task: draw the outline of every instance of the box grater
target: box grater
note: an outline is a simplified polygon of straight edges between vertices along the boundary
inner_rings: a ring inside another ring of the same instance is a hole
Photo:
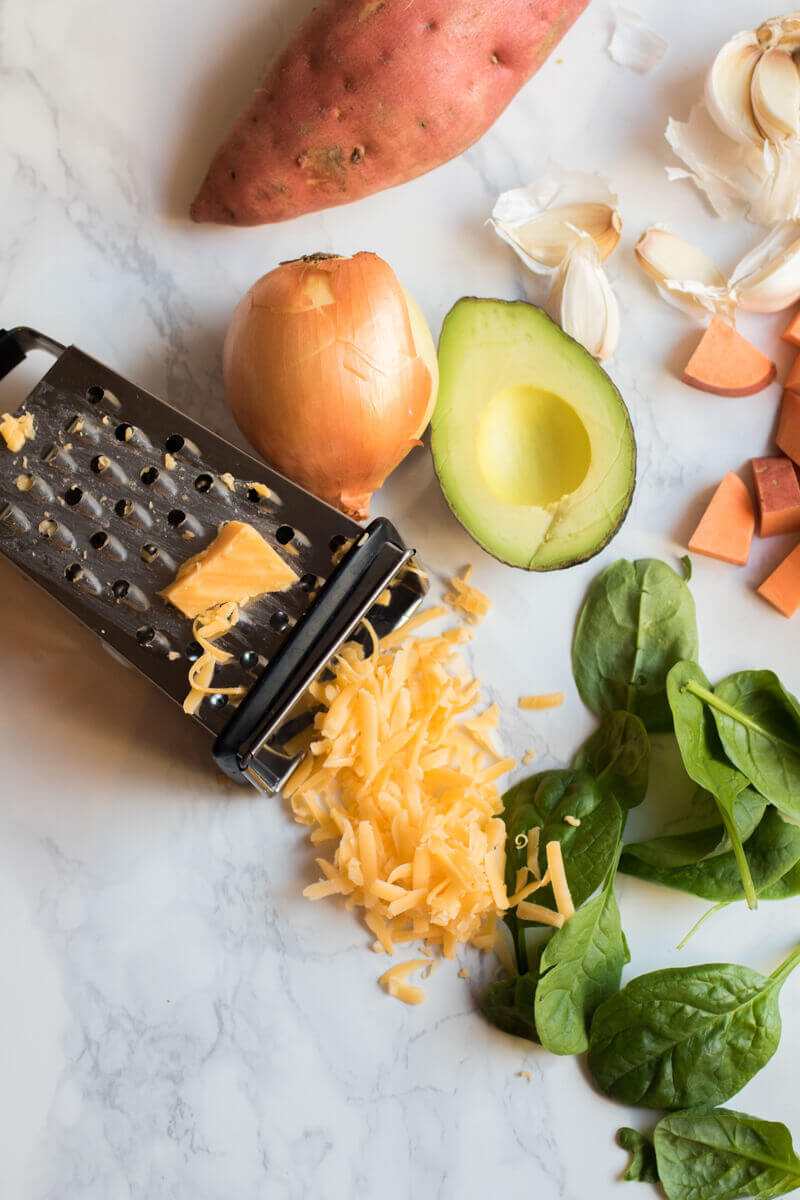
[[[207,695],[193,718],[210,734],[214,759],[226,774],[269,793],[279,792],[299,760],[283,748],[299,724],[293,714],[307,688],[367,615],[379,634],[391,632],[415,610],[427,590],[427,580],[391,523],[375,518],[366,529],[189,418],[74,347],[69,348],[30,328],[0,330],[0,380],[36,348],[57,359],[17,411],[32,414],[35,432],[18,453],[11,453],[0,438],[0,552],[93,630],[114,653],[138,669],[181,706],[188,690],[187,670],[202,650],[192,639],[191,621],[156,594],[173,578],[181,562],[208,546],[224,522],[235,519],[252,524],[295,569],[300,581],[284,592],[263,594],[242,609],[239,621],[219,643],[233,658],[216,669],[212,687],[248,686],[248,692],[235,709],[224,694]]]

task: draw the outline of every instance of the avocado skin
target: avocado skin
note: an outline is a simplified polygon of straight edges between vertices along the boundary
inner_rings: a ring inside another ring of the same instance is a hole
[[[436,455],[432,452],[434,468],[442,493],[451,511],[461,525],[477,544],[494,558],[512,568],[539,573],[561,570],[589,561],[602,552],[618,533],[629,512],[635,489],[637,474],[638,449],[629,410],[618,388],[611,378],[603,371],[616,396],[624,418],[624,429],[630,438],[632,449],[630,476],[625,501],[616,522],[599,542],[594,544],[583,553],[566,558],[562,561],[540,566],[511,562],[475,534],[464,521],[451,500],[436,459]],[[547,316],[544,309],[527,301],[467,295],[456,300],[446,314],[442,324],[438,344],[440,348],[448,322],[460,305],[476,303],[483,304],[489,303],[508,308],[521,307],[536,309]],[[560,334],[570,343],[576,355],[585,357],[599,370],[604,370],[582,345],[561,329]]]

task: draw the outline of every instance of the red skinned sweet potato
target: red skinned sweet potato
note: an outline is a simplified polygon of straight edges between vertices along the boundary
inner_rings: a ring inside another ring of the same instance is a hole
[[[590,0],[323,0],[277,57],[263,83],[218,150],[190,211],[194,220],[243,225],[276,222],[354,200],[417,177],[463,152],[490,127],[519,89],[539,67]]]

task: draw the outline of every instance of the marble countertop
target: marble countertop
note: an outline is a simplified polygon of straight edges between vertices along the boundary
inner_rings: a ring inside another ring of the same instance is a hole
[[[491,968],[470,950],[458,957],[470,980],[445,967],[429,982],[427,1004],[411,1010],[382,995],[368,934],[335,903],[311,905],[299,893],[315,873],[311,849],[281,804],[219,783],[201,737],[150,685],[118,666],[66,613],[0,562],[0,940],[5,964],[0,1012],[0,1195],[19,1200],[397,1198],[468,1200],[514,1188],[545,1200],[610,1200],[621,1195],[624,1157],[612,1140],[619,1124],[648,1122],[594,1094],[578,1061],[558,1059],[488,1028],[474,1010],[478,984]],[[191,193],[216,142],[309,0],[115,0],[6,0],[0,9],[0,311],[2,324],[30,323],[92,354],[238,442],[222,396],[219,350],[231,307],[257,275],[302,252],[373,249],[390,261],[437,328],[460,294],[524,296],[524,268],[484,224],[498,191],[527,182],[551,166],[606,172],[619,192],[625,236],[609,268],[622,308],[622,340],[609,368],[631,409],[639,446],[639,481],[631,513],[616,541],[596,562],[544,577],[511,570],[481,553],[451,516],[436,485],[427,448],[414,452],[374,501],[438,573],[475,562],[477,582],[496,602],[474,643],[473,664],[505,709],[505,742],[512,754],[534,748],[538,765],[563,764],[592,725],[571,684],[570,631],[583,592],[598,568],[618,556],[679,555],[713,483],[770,447],[779,390],[731,401],[688,390],[675,379],[697,330],[660,300],[634,264],[631,247],[646,224],[667,221],[729,265],[758,234],[716,221],[689,183],[666,184],[665,119],[686,114],[712,54],[730,33],[772,15],[775,0],[729,0],[722,6],[637,0],[636,7],[671,46],[660,68],[642,77],[613,64],[606,53],[613,15],[607,0],[597,0],[487,136],[462,158],[400,189],[288,224],[248,230],[192,226],[185,216]],[[621,879],[621,905],[633,956],[627,976],[674,962],[728,958],[770,970],[796,937],[799,901],[720,913],[681,954],[674,947],[705,905]],[[795,691],[800,687],[798,632],[752,593],[787,544],[758,543],[746,569],[697,560],[694,577],[704,664],[712,678],[741,666],[774,666]],[[736,1100],[736,1107],[798,1125],[795,1063],[800,1055],[800,977],[785,987],[782,1050]],[[518,694],[558,688],[568,693],[564,709],[538,714],[517,711]],[[2,385],[0,408],[16,403],[35,377],[35,364]],[[741,329],[769,348],[782,321],[752,316]]]

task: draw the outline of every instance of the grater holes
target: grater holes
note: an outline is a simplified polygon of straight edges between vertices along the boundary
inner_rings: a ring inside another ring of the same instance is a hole
[[[65,491],[63,498],[66,504],[71,507],[77,505],[83,497],[83,491],[78,485],[73,485]]]
[[[318,586],[319,580],[315,574],[311,573],[306,573],[300,579],[299,584],[302,589],[308,593],[312,591]]]
[[[86,398],[89,403],[93,405],[99,404],[104,398],[105,391],[100,385],[92,385],[87,389]]]
[[[140,472],[140,481],[146,486],[150,486],[155,483],[159,476],[159,472],[157,468],[153,466],[145,468]]]
[[[213,476],[207,473],[202,473],[194,479],[194,486],[197,491],[203,494],[209,493],[214,483]]]
[[[259,663],[259,656],[252,650],[246,650],[241,655],[239,661],[243,669],[250,670],[256,667]]]
[[[115,600],[122,600],[127,596],[130,589],[130,585],[127,580],[121,579],[113,582],[111,586],[111,590]]]
[[[201,657],[204,652],[202,647],[198,642],[193,640],[186,646],[186,658],[191,662],[195,662]]]
[[[123,422],[116,427],[114,433],[116,439],[122,442],[127,442],[132,438],[135,428],[128,423]]]
[[[278,610],[270,617],[270,626],[275,632],[282,633],[286,631],[289,626],[290,619],[287,613],[282,610]]]
[[[117,501],[114,506],[114,511],[118,517],[125,518],[130,516],[134,509],[134,503],[132,500],[123,498]]]
[[[34,485],[34,477],[28,473],[20,473],[15,480],[15,485],[18,490],[22,492],[30,492]]]
[[[89,539],[89,543],[92,547],[94,549],[99,551],[105,547],[108,540],[108,535],[105,531],[99,530],[92,534]]]
[[[181,452],[186,444],[184,438],[178,434],[174,434],[168,436],[165,442],[165,447],[168,453],[175,455]]]
[[[252,487],[248,487],[246,494],[246,498],[250,503],[259,504],[262,497],[256,489]]]
[[[80,563],[76,562],[72,562],[66,567],[64,573],[67,580],[74,583],[79,581],[83,575],[83,569]]]
[[[295,538],[295,530],[289,525],[284,524],[279,526],[276,532],[276,539],[280,545],[287,545]]]
[[[331,553],[334,554],[342,548],[348,540],[344,535],[338,534],[330,538],[329,546]]]
[[[105,455],[102,454],[94,456],[90,463],[91,470],[96,474],[100,475],[110,467],[112,461]]]
[[[151,645],[156,635],[156,630],[151,626],[140,626],[136,632],[136,638],[138,643],[143,646]]]
[[[228,700],[228,696],[220,693],[214,693],[209,698],[209,703],[212,708],[219,709],[226,707]]]
[[[186,521],[186,514],[183,510],[177,509],[171,509],[167,515],[167,522],[172,528],[179,529]]]
[[[46,518],[39,523],[38,530],[41,536],[47,539],[51,539],[56,533],[58,529],[58,525],[56,521],[50,518]]]
[[[144,543],[140,550],[140,558],[149,565],[155,562],[159,555],[159,549],[154,543]]]

